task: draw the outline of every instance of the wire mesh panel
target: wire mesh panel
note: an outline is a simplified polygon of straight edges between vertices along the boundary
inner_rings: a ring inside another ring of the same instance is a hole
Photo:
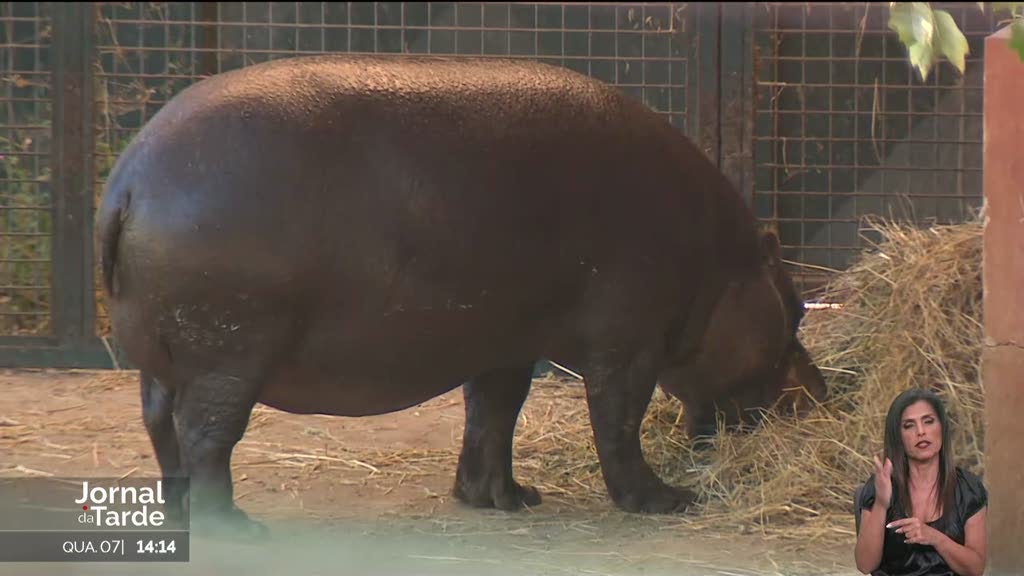
[[[804,264],[793,269],[807,289],[821,284],[832,271],[846,268],[871,234],[859,232],[864,216],[873,215],[909,222],[959,222],[971,218],[981,204],[983,39],[996,29],[995,20],[972,3],[935,5],[950,12],[967,37],[970,50],[964,76],[946,61],[935,67],[925,82],[910,65],[906,49],[888,26],[887,3],[758,3],[755,16],[757,103],[755,158],[755,208],[759,217],[777,226],[787,259]]]
[[[459,55],[531,59],[566,67],[614,85],[651,107],[680,130],[687,130],[687,87],[689,43],[685,37],[686,5],[671,3],[595,4],[583,3],[410,3],[394,2],[337,3],[323,2],[151,3],[103,3],[99,8],[97,31],[98,59],[96,105],[97,130],[95,191],[99,195],[113,162],[135,132],[171,97],[201,77],[278,58],[325,53],[381,53]],[[106,313],[97,301],[97,328],[100,335],[108,332]]]
[[[50,184],[50,143],[52,116],[50,97],[49,48],[52,30],[46,3],[4,2],[0,4],[0,336],[23,335],[50,335],[52,207]]]
[[[563,66],[616,85],[664,114],[682,128],[685,122],[686,42],[671,42],[680,30],[682,6],[669,3],[630,4],[494,3],[221,3],[217,18],[215,71],[223,71],[278,57],[327,52],[432,54],[527,58]]]

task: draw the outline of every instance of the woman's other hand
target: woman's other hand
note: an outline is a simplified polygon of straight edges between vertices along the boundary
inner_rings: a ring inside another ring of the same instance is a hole
[[[887,528],[895,528],[895,532],[904,535],[907,544],[919,544],[933,546],[937,546],[945,536],[940,532],[918,518],[914,517],[894,521],[886,525]]]

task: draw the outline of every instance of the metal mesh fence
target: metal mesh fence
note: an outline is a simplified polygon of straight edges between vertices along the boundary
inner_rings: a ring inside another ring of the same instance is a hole
[[[90,299],[87,272],[90,250],[77,251],[92,241],[91,224],[77,217],[92,206],[75,197],[91,179],[93,207],[117,157],[137,131],[174,95],[203,77],[275,58],[324,53],[392,53],[527,58],[569,68],[611,84],[642,101],[695,141],[746,187],[753,181],[753,206],[758,217],[778,230],[795,276],[805,288],[815,288],[834,271],[844,269],[865,244],[863,217],[873,214],[913,222],[956,222],[971,218],[981,204],[983,39],[997,28],[997,20],[973,3],[944,3],[970,40],[966,75],[941,62],[924,82],[909,65],[906,50],[887,26],[888,6],[869,3],[747,3],[738,8],[694,3],[522,3],[146,2],[86,3],[73,10],[56,3],[0,2],[0,336],[45,335],[67,343],[70,360],[81,332],[110,334],[95,268]],[[753,113],[752,169],[749,161],[751,138],[746,113]],[[93,127],[91,140],[71,124]],[[78,219],[58,227],[54,215]],[[753,110],[743,92],[754,86]],[[55,41],[54,27],[69,30]],[[71,77],[55,69],[64,67],[79,75]]]
[[[50,333],[51,269],[51,241],[50,138],[52,115],[50,95],[50,43],[52,30],[46,4],[22,2],[1,2],[0,7],[0,335],[44,335]]]
[[[996,20],[972,3],[943,3],[934,7],[949,10],[967,37],[970,50],[964,76],[945,60],[933,69],[926,82],[910,67],[906,49],[887,26],[888,5],[884,3],[769,3],[756,5],[755,28],[757,91],[754,200],[757,216],[777,226],[787,259],[803,264],[793,269],[808,289],[820,285],[830,272],[846,268],[872,233],[860,231],[864,216],[873,215],[904,221],[950,223],[971,219],[982,203],[982,94],[984,38],[996,30]]]
[[[97,131],[95,187],[97,198],[116,156],[134,134],[173,95],[205,76],[277,58],[324,53],[395,53],[527,58],[565,67],[609,83],[644,102],[681,130],[687,130],[688,42],[682,38],[686,16],[685,4],[663,3],[602,4],[592,3],[435,3],[372,2],[358,3],[302,2],[217,3],[109,3],[100,6],[97,30],[98,61],[96,105]],[[104,335],[108,329],[97,283],[97,330]]]

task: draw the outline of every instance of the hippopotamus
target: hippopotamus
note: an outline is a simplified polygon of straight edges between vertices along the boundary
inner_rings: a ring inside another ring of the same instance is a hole
[[[570,366],[581,374],[600,467],[612,503],[627,512],[682,513],[697,494],[663,482],[645,461],[638,431],[656,386],[682,401],[689,435],[714,434],[718,420],[728,426],[756,426],[759,410],[773,406],[800,411],[824,395],[824,380],[797,336],[804,307],[782,262],[777,235],[763,229],[733,184],[693,143],[656,113],[609,85],[560,67],[528,61],[399,56],[320,55],[275,60],[205,78],[177,94],[136,134],[111,171],[95,223],[103,291],[116,343],[140,375],[143,419],[164,478],[189,477],[192,518],[217,518],[238,533],[258,524],[233,503],[230,457],[257,402],[290,413],[356,417],[397,412],[462,386],[466,420],[452,494],[467,505],[512,510],[540,504],[540,493],[512,477],[513,432],[539,360]]]

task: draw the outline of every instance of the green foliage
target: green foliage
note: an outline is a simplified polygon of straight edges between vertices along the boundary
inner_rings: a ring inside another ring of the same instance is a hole
[[[890,2],[889,28],[897,33],[900,40],[907,48],[911,64],[920,72],[922,80],[927,80],[931,70],[943,57],[964,74],[966,66],[966,57],[969,53],[969,48],[965,37],[950,14],[946,10],[932,9],[930,3],[918,2]],[[1024,62],[1024,2],[991,2],[992,14],[1008,13],[1012,20],[1010,46]],[[985,11],[985,2],[977,2],[978,10]]]
[[[927,79],[931,70],[943,56],[947,58],[962,74],[965,69],[965,60],[969,50],[966,38],[957,26],[950,14],[943,10],[933,10],[928,3],[913,2],[909,3],[892,2],[890,6],[889,28],[897,33],[901,42],[907,47],[912,65],[919,70],[922,79]]]
[[[933,41],[937,54],[944,55],[962,74],[965,69],[965,60],[969,50],[966,38],[948,12],[943,10],[934,10],[933,14],[936,30]]]
[[[1011,26],[1011,38],[1009,44],[1010,48],[1016,51],[1020,59],[1024,62],[1024,18],[1017,18]]]
[[[1016,52],[1021,61],[1024,61],[1024,2],[993,2],[991,6],[993,14],[1007,14],[1012,22],[1010,27],[1011,33],[1011,38],[1009,42],[1009,47]],[[978,3],[983,6],[984,3]]]

